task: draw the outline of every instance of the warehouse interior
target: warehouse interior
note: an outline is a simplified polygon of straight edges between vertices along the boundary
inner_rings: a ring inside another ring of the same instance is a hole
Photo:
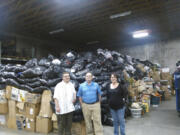
[[[28,61],[35,58],[39,61],[43,58],[49,58],[50,54],[61,61],[67,59],[63,57],[70,53],[74,55],[88,52],[92,52],[98,56],[101,54],[108,59],[105,53],[110,52],[113,56],[113,51],[126,56],[120,57],[124,59],[130,56],[133,61],[128,63],[134,67],[133,63],[140,62],[141,67],[136,66],[144,73],[147,73],[149,78],[154,79],[151,83],[147,82],[142,79],[130,79],[136,75],[128,73],[131,77],[128,78],[130,89],[134,90],[134,87],[140,87],[145,84],[149,86],[154,84],[161,89],[165,89],[170,92],[171,98],[167,97],[167,101],[162,102],[162,96],[158,107],[149,106],[150,110],[140,118],[131,118],[131,116],[126,119],[126,131],[127,135],[133,134],[138,135],[144,134],[151,135],[164,135],[168,134],[177,135],[180,133],[180,117],[178,117],[180,110],[180,99],[179,92],[175,89],[173,77],[174,73],[177,69],[177,63],[180,64],[180,37],[180,0],[91,0],[0,0],[0,58],[1,66],[0,81],[0,85],[5,85],[6,94],[10,87],[10,80],[15,78],[9,78],[1,72],[10,72],[10,67],[8,71],[7,66],[14,68],[16,64],[22,64],[23,68]],[[5,121],[3,117],[9,113],[3,113],[0,111],[0,135],[9,134],[15,135],[20,133],[27,134],[26,131],[20,131],[11,126],[8,129],[8,122],[1,123],[1,121]],[[104,135],[113,135],[113,126],[104,125]],[[146,70],[145,67],[153,64],[152,71]],[[5,94],[6,99],[8,103],[12,100],[10,95],[9,97]],[[146,33],[141,37],[135,37],[137,33]],[[50,134],[58,134],[53,131],[53,125],[50,124],[52,129]],[[17,79],[20,72],[16,72],[17,82],[23,78]],[[75,130],[73,135],[86,135],[82,133],[77,134]],[[154,65],[157,65],[157,70],[155,73]],[[0,99],[0,107],[3,104]],[[18,99],[15,104],[19,104]],[[48,82],[48,76],[45,80]],[[11,107],[6,104],[7,108]],[[150,65],[146,65],[149,61]],[[158,71],[159,75],[156,74]],[[7,84],[7,79],[9,79]],[[163,86],[158,85],[163,84]]]

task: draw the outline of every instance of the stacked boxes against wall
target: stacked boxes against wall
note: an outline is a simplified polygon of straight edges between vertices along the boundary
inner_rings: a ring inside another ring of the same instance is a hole
[[[40,94],[33,94],[23,90],[15,88],[16,87],[7,86],[6,89],[6,97],[8,100],[8,106],[9,110],[8,114],[7,127],[10,128],[14,129],[31,131],[35,132],[36,130],[36,117],[39,113],[41,96]]]
[[[172,75],[170,73],[169,68],[161,68],[163,69],[150,70],[149,75],[141,80],[136,80],[127,76],[125,71],[124,74],[125,78],[129,83],[128,91],[129,93],[131,103],[132,101],[132,106],[130,106],[134,109],[138,109],[142,108],[142,114],[145,112],[149,112],[150,108],[150,103],[152,103],[152,97],[155,96],[159,98],[161,102],[162,99],[167,100],[171,99],[172,87],[172,83],[173,83],[172,79]],[[141,66],[143,65],[138,65],[139,69],[143,72],[145,67]],[[155,105],[158,106],[160,102]]]
[[[0,89],[0,126],[6,126],[6,122],[8,111],[8,102],[5,95],[6,95],[5,90],[6,89]]]
[[[172,82],[173,78],[172,75],[170,73],[170,69],[168,68],[163,68],[161,71],[160,78],[161,76],[161,82],[160,80],[161,84],[161,89],[164,93],[164,99],[166,100],[170,100],[171,98],[171,94],[173,94],[173,89],[172,85],[173,81]]]

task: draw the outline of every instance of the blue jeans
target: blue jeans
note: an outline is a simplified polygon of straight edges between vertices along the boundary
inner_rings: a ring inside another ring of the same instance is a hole
[[[125,107],[124,107],[121,109],[116,110],[110,109],[113,120],[114,131],[114,135],[119,135],[119,125],[120,127],[120,131],[121,135],[125,135],[125,120],[124,116],[125,112]]]

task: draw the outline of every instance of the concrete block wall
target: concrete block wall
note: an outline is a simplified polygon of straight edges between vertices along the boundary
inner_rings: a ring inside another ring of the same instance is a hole
[[[161,64],[162,67],[170,67],[172,73],[176,69],[176,65],[175,67],[177,61],[180,60],[180,39],[176,39],[178,40],[164,41],[160,41],[158,42],[141,45],[137,46],[139,45],[133,46],[133,45],[126,47],[120,48],[119,50],[122,54],[126,54],[131,56],[135,58],[137,58],[143,60],[149,60],[153,62],[153,63],[157,63]]]

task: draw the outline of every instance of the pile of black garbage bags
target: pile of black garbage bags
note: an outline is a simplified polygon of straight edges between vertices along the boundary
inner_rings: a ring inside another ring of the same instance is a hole
[[[10,64],[4,65],[0,65],[0,85],[10,85],[34,93],[41,93],[45,90],[51,90],[54,94],[54,88],[62,79],[62,73],[66,71],[70,73],[71,78],[72,82],[75,86],[76,90],[78,90],[79,84],[85,81],[85,75],[88,71],[92,72],[94,76],[94,80],[100,85],[103,93],[102,98],[102,123],[108,125],[112,125],[112,119],[109,112],[106,95],[106,88],[110,81],[110,73],[116,73],[119,75],[119,79],[125,81],[123,73],[124,69],[128,74],[129,76],[135,78],[136,80],[141,79],[146,76],[146,72],[142,72],[136,65],[140,63],[146,66],[147,71],[149,67],[153,66],[152,62],[146,61],[142,61],[133,58],[127,55],[123,55],[118,52],[105,49],[106,50],[100,49],[95,52],[83,52],[79,53],[72,51],[69,52],[63,56],[59,58],[52,55],[50,55],[46,58],[38,59],[34,58],[30,60],[24,65],[14,65]],[[79,121],[83,119],[82,114],[81,108],[78,101],[75,105],[76,110],[74,114],[74,121]]]

